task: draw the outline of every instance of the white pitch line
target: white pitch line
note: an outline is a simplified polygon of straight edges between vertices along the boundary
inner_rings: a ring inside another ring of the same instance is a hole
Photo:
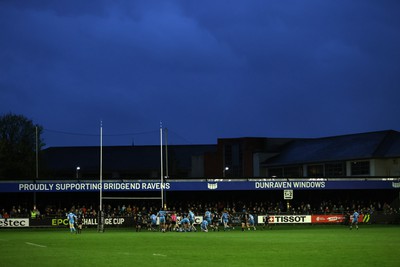
[[[41,247],[44,248],[48,246],[46,246],[37,244],[28,242],[25,242],[25,244],[33,246]]]
[[[165,257],[168,255],[160,254],[153,253],[153,256],[158,256]]]

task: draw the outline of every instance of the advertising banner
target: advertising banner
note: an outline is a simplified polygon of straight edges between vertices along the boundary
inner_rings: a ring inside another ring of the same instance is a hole
[[[345,216],[341,214],[334,214],[330,215],[269,215],[269,224],[294,223],[302,223],[323,224],[328,224],[343,223],[345,220]],[[358,221],[359,223],[363,223],[369,222],[370,218],[369,214],[366,215],[360,214]],[[257,216],[257,224],[263,224],[264,222],[265,215],[263,216]],[[350,220],[354,219],[351,215]]]
[[[30,226],[28,218],[11,218],[7,219],[0,219],[0,227],[4,227],[2,228],[9,227],[14,227],[12,228],[18,227],[16,228],[24,227],[28,227]]]
[[[300,224],[311,223],[311,215],[270,215],[269,218],[269,223],[272,224],[294,224],[292,223]]]
[[[350,189],[391,189],[400,188],[400,182],[381,180],[354,180],[317,181],[303,180],[281,181],[213,181],[213,182],[202,180],[183,181],[173,180],[162,183],[159,181],[149,181],[145,182],[131,180],[133,181],[106,181],[102,183],[93,181],[87,182],[0,182],[0,192],[95,192],[101,190],[107,192],[122,192],[145,191],[159,191],[162,189],[168,191],[199,191],[250,190],[327,190]]]
[[[63,227],[68,228],[69,226],[69,222],[67,218],[47,218],[43,219],[31,219],[30,222],[30,226],[35,227]],[[111,218],[104,218],[105,226],[120,227],[133,227],[134,223],[133,218],[131,217],[115,217]],[[89,227],[98,225],[98,219],[96,218],[84,218],[83,221],[83,225]]]
[[[343,215],[313,215],[312,218],[311,222],[314,224],[318,224],[335,223],[343,223],[345,220],[345,216]]]

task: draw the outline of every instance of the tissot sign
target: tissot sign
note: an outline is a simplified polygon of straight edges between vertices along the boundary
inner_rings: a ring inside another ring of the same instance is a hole
[[[400,188],[400,182],[389,180],[337,180],[331,181],[327,180],[323,181],[299,180],[283,181],[264,181],[260,180],[254,181],[247,180],[237,181],[211,181],[199,180],[187,181],[172,180],[162,183],[159,181],[150,181],[146,182],[133,180],[131,181],[106,181],[101,184],[93,181],[85,182],[0,182],[0,192],[95,192],[101,189],[104,191],[118,191],[122,192],[127,191],[159,191],[162,189],[169,191],[198,191],[253,190],[327,190],[350,189],[396,189]]]

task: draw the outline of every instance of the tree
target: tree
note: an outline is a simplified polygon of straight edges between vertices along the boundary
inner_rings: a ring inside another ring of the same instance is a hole
[[[44,127],[34,124],[33,122],[22,115],[17,115],[10,113],[0,116],[0,179],[34,179],[36,176],[36,140],[38,140],[38,151],[44,146],[44,144],[40,137]],[[36,136],[36,128],[37,130],[37,139]]]

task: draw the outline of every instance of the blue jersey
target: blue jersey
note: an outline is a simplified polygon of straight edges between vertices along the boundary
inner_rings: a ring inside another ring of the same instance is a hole
[[[201,228],[203,229],[207,229],[208,223],[208,221],[207,220],[203,220],[201,224]]]
[[[254,220],[254,216],[250,214],[249,215],[249,223],[250,225],[254,225],[255,224]]]
[[[189,223],[189,219],[187,218],[183,218],[180,222],[181,224],[185,224]]]
[[[210,211],[206,211],[205,214],[205,218],[207,219],[211,219],[211,212]]]
[[[358,222],[359,214],[359,213],[355,211],[353,215],[353,223],[354,223]]]
[[[193,212],[191,211],[189,211],[188,217],[191,222],[193,222],[195,218],[195,216]]]
[[[160,210],[157,215],[159,218],[160,223],[165,223],[165,221],[166,211],[162,210]]]
[[[67,216],[67,217],[69,221],[69,223],[74,224],[75,223],[76,215],[74,213],[70,212]]]
[[[152,224],[156,224],[157,218],[158,217],[154,214],[153,213],[150,217]]]
[[[227,212],[223,212],[225,213],[222,213],[222,220],[227,222],[229,217],[229,214]]]
[[[209,223],[211,223],[211,212],[210,211],[206,211],[205,214],[204,219]]]
[[[159,218],[164,217],[164,219],[166,215],[166,211],[160,210],[158,213],[158,217],[161,217]]]

